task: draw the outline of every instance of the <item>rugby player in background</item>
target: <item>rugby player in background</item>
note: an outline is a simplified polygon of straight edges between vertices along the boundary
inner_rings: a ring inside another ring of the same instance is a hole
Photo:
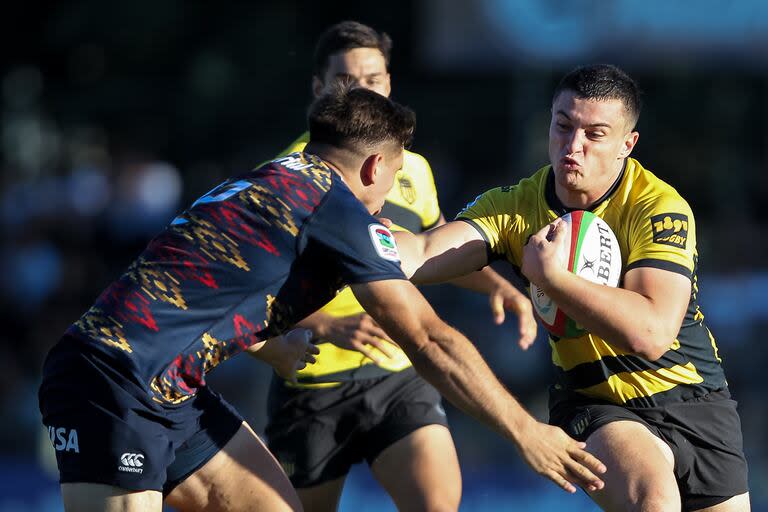
[[[461,494],[461,476],[455,449],[438,392],[416,373],[404,352],[390,340],[347,288],[320,310],[298,324],[314,331],[320,351],[317,363],[299,372],[298,383],[289,382],[276,374],[271,385],[266,432],[269,447],[283,465],[308,512],[336,511],[346,477],[352,465],[366,460],[375,478],[392,498],[399,510],[458,510]],[[320,37],[316,46],[312,90],[318,97],[340,77],[352,80],[359,86],[389,97],[391,89],[389,69],[391,42],[389,36],[361,23],[347,21],[331,26]],[[405,229],[417,233],[445,223],[439,205],[431,169],[424,156],[405,150],[402,165],[380,215],[393,221],[395,229]],[[503,322],[504,305],[518,315],[521,347],[527,348],[536,336],[536,325],[528,298],[489,268],[454,283],[489,295],[497,324]],[[310,136],[305,132],[279,156],[303,150]]]
[[[532,468],[573,492],[573,483],[599,489],[603,482],[592,473],[605,471],[603,465],[560,429],[537,422],[506,392],[468,340],[442,322],[402,272],[392,234],[370,214],[379,211],[402,163],[403,148],[414,128],[414,114],[375,92],[338,87],[316,101],[309,112],[310,142],[305,152],[278,159],[224,182],[194,203],[153,240],[128,270],[99,296],[92,308],[71,326],[46,357],[39,397],[41,413],[55,448],[66,511],[161,511],[163,499],[179,511],[301,510],[301,504],[285,473],[241,416],[206,385],[206,373],[235,354],[248,351],[289,373],[312,355],[301,333],[281,337],[291,326],[330,300],[342,285],[349,284],[358,299],[389,335],[398,340],[420,373],[456,405],[513,441]]]
[[[508,259],[588,332],[575,338],[549,337],[558,378],[550,393],[550,423],[560,426],[577,439],[585,440],[589,451],[607,463],[606,487],[588,493],[604,510],[669,512],[698,510],[714,512],[747,511],[750,506],[739,416],[729,392],[714,337],[707,328],[698,305],[696,232],[692,210],[678,192],[629,156],[639,137],[635,128],[640,112],[640,92],[633,79],[614,66],[596,65],[576,69],[564,77],[554,92],[549,138],[550,164],[516,185],[492,189],[472,201],[454,221],[423,235],[398,234],[404,266],[417,282],[438,282],[487,265],[489,257]],[[555,219],[571,210],[589,210],[606,221],[617,235],[623,259],[623,287],[613,288],[592,283],[571,274],[559,260],[565,224]]]

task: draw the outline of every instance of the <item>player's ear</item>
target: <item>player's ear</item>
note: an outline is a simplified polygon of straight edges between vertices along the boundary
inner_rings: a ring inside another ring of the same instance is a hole
[[[317,98],[321,95],[324,88],[324,83],[318,76],[313,76],[312,83],[312,92],[314,97]]]
[[[361,174],[361,180],[364,186],[370,186],[379,178],[379,166],[383,158],[382,154],[378,153],[366,157],[360,170]]]
[[[618,158],[622,159],[627,158],[631,153],[637,142],[639,138],[639,132],[633,131],[626,135]]]

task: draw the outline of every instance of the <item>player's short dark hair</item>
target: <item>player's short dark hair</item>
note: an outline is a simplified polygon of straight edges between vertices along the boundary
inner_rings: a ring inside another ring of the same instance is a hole
[[[623,102],[633,126],[637,123],[642,106],[641,99],[641,91],[637,83],[625,72],[616,66],[607,64],[595,64],[576,68],[563,77],[554,92],[553,103],[563,90],[573,91],[578,98],[592,100],[600,100],[617,99]]]
[[[384,57],[387,69],[389,66],[392,41],[388,34],[383,32],[379,33],[371,27],[355,21],[343,21],[332,26],[325,30],[319,38],[315,48],[314,59],[314,71],[315,76],[322,78],[328,68],[330,57],[339,52],[359,48],[374,48],[379,50]]]
[[[375,92],[355,86],[353,80],[336,80],[328,92],[320,96],[309,106],[308,117],[310,142],[330,145],[359,152],[390,143],[405,147],[409,146],[415,127],[415,115],[413,111]]]

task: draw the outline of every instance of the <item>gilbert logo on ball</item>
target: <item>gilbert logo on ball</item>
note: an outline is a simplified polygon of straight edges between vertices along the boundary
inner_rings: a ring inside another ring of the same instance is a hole
[[[560,217],[567,224],[566,237],[562,259],[568,270],[589,281],[614,287],[619,284],[622,262],[620,247],[614,233],[604,220],[587,211],[575,211]],[[558,337],[577,337],[586,331],[569,317],[535,284],[531,283],[530,294],[536,314],[548,331]]]

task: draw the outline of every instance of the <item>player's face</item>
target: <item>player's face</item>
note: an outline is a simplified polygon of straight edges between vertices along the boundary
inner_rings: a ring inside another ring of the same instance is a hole
[[[549,132],[549,157],[555,173],[557,184],[568,193],[586,194],[587,196],[602,195],[614,181],[621,169],[625,158],[629,155],[637,140],[638,134],[633,131],[623,102],[617,99],[599,100],[588,100],[576,97],[572,91],[564,90],[557,96],[552,107],[552,117]]]
[[[384,153],[384,158],[380,161],[377,169],[376,178],[370,188],[370,203],[366,205],[372,214],[377,214],[383,208],[386,198],[393,186],[396,174],[402,168],[403,162],[403,152],[402,148]]]
[[[316,97],[326,92],[329,85],[334,83],[336,79],[346,77],[352,78],[359,86],[373,91],[388,97],[391,91],[390,84],[390,76],[387,70],[385,58],[379,50],[374,48],[356,48],[336,53],[330,57],[328,67],[323,77],[315,77],[313,86]]]

